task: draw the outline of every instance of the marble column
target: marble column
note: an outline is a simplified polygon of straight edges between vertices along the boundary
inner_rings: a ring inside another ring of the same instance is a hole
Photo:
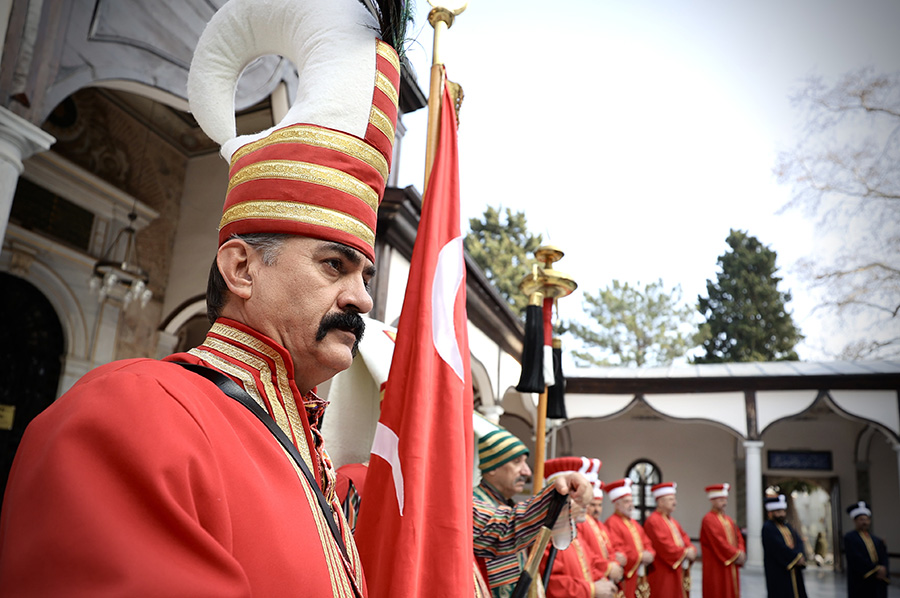
[[[56,141],[53,137],[36,126],[5,108],[0,107],[0,243],[4,239],[14,196],[19,176],[24,169],[22,161],[34,154],[48,149]]]
[[[763,503],[762,470],[761,452],[764,442],[755,440],[743,441],[745,453],[746,473],[746,512],[747,534],[746,542],[747,552],[747,566],[761,568],[763,564],[763,555],[761,538]]]

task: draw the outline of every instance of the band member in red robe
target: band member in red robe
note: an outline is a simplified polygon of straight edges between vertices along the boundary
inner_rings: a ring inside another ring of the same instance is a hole
[[[315,395],[315,387],[351,365],[372,301],[367,288],[374,273],[374,230],[391,163],[401,66],[395,49],[377,38],[378,22],[357,0],[230,0],[214,16],[198,42],[188,81],[191,111],[205,132],[219,144],[232,169],[206,296],[211,329],[202,345],[163,360],[135,359],[113,362],[91,371],[32,422],[25,433],[9,477],[0,524],[0,586],[4,595],[22,597],[178,596],[243,598],[286,595],[365,597],[366,588],[354,541],[335,494],[334,469],[326,452],[320,426],[327,402]],[[249,137],[234,136],[234,88],[240,72],[252,59],[269,52],[292,57],[300,68],[298,101],[276,127]],[[327,126],[317,123],[323,111],[329,115]]]
[[[620,566],[612,571],[609,578],[618,583],[624,576],[624,567],[626,560],[624,552],[614,540],[602,519],[603,501],[603,491],[604,483],[598,479],[594,484],[594,498],[587,508],[587,517],[585,523],[588,533],[594,537],[603,557],[614,562]]]
[[[598,548],[584,526],[587,512],[583,506],[570,501],[570,513],[576,524],[576,536],[565,550],[555,550],[552,546],[548,546],[544,553],[540,568],[542,578],[545,574],[550,554],[555,553],[551,572],[546,587],[547,598],[614,598],[617,589],[614,583],[608,579],[609,574],[617,564],[603,558]],[[558,476],[574,471],[595,478],[600,465],[600,460],[581,457],[563,457],[545,461],[545,479],[548,484],[553,483]]]
[[[744,539],[734,520],[725,514],[730,484],[724,483],[708,486],[704,488],[710,501],[711,509],[704,517],[701,524],[700,539],[702,555],[702,574],[703,598],[738,598],[740,594],[740,576],[739,569],[746,560],[746,553]]]
[[[653,562],[655,554],[650,541],[639,522],[632,518],[633,502],[630,479],[626,478],[612,483],[606,486],[606,493],[613,503],[615,511],[605,522],[611,536],[622,549],[626,557],[625,572],[622,587],[626,598],[635,598],[640,585],[642,592],[647,590],[645,568]]]
[[[696,549],[678,522],[671,516],[677,506],[676,493],[676,485],[673,481],[655,485],[650,489],[656,501],[656,510],[650,514],[644,524],[644,530],[649,538],[656,554],[653,564],[649,569],[648,578],[651,594],[655,598],[687,598],[689,586],[685,587],[685,570],[697,557]]]
[[[596,510],[595,503],[600,502],[602,512],[603,482],[599,480],[598,473],[602,463],[599,459],[593,458],[589,460],[592,464],[586,475],[591,482],[593,493],[592,501],[585,510],[584,516],[580,517],[576,526],[578,534],[583,544],[592,552],[598,555],[603,567],[597,574],[616,583],[620,582],[624,576],[623,565],[625,561],[624,554],[615,550],[604,524],[597,521],[591,512]],[[597,512],[598,518],[601,513]]]

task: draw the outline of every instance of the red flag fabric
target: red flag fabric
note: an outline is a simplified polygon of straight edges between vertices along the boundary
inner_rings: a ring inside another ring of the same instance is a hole
[[[460,221],[455,109],[445,82],[442,101],[439,142],[423,204],[393,356],[378,423],[356,531],[356,540],[371,598],[417,598],[423,596],[471,597],[474,593],[472,530],[473,401],[466,322],[465,269]]]

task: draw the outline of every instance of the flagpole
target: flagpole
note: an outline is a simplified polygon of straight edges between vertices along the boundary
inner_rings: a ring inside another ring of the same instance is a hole
[[[577,284],[571,276],[553,269],[552,265],[564,256],[563,250],[549,244],[538,248],[535,253],[535,257],[543,266],[535,264],[531,272],[519,284],[520,290],[530,297],[539,291],[546,298],[552,299],[555,307],[558,298],[569,295],[577,288]],[[544,467],[546,448],[546,421],[548,390],[545,386],[539,397],[535,430],[535,460],[533,470],[533,493],[537,494],[543,489]]]
[[[447,0],[436,2],[428,0],[433,7],[428,16],[428,20],[434,29],[433,46],[433,57],[430,75],[430,84],[428,100],[428,113],[426,147],[425,172],[422,196],[427,189],[438,141],[438,130],[440,123],[440,110],[444,78],[443,63],[440,56],[440,42],[443,33],[452,26],[455,17],[465,10],[467,2],[458,3]]]
[[[538,494],[543,488],[545,454],[546,434],[547,390],[546,385],[544,390],[539,396],[536,430],[535,460],[535,464],[533,476],[533,493]]]

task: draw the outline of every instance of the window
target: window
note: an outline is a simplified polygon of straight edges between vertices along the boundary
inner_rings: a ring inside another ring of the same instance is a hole
[[[628,468],[626,476],[632,480],[632,491],[634,506],[634,518],[639,520],[643,524],[646,518],[655,508],[655,501],[652,496],[651,487],[661,482],[662,477],[659,468],[649,460],[640,460],[635,462]]]
[[[10,222],[26,229],[46,234],[57,240],[86,252],[88,251],[95,214],[24,178],[19,178],[10,215]]]

